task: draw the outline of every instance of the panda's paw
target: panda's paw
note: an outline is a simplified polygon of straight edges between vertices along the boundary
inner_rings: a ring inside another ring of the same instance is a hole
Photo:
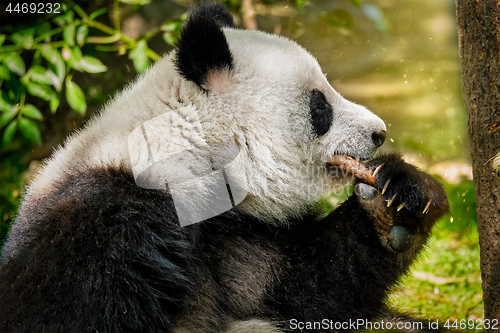
[[[436,179],[404,161],[399,154],[387,154],[371,160],[366,166],[371,170],[376,172],[376,180],[378,188],[362,183],[355,184],[355,192],[361,205],[371,216],[381,240],[396,252],[404,252],[417,244],[425,241],[435,222],[449,211],[447,197],[442,185]]]

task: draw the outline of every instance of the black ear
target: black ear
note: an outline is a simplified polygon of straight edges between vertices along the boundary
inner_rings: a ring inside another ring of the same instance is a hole
[[[234,24],[232,16],[223,4],[219,3],[205,3],[193,9],[192,9],[182,29],[180,38],[177,43],[178,48],[175,61],[178,70],[183,77],[196,83],[201,87],[205,82],[208,74],[210,70],[227,69],[231,70],[233,67],[233,59],[225,36],[222,31],[222,27],[229,27],[234,28]]]

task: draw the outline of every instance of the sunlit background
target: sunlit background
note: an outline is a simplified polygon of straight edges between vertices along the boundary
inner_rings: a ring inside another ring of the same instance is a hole
[[[469,158],[465,112],[460,91],[460,72],[454,0],[382,0],[378,1],[340,0],[291,1],[299,3],[268,1],[253,1],[259,29],[291,38],[306,48],[317,58],[333,87],[349,99],[366,106],[383,119],[387,125],[387,139],[381,151],[398,151],[404,154],[405,159],[439,178],[445,183],[451,206],[451,215],[443,219],[436,228],[429,249],[412,271],[393,292],[388,302],[407,313],[440,320],[442,324],[448,319],[470,319],[483,318],[483,309],[479,262],[479,252],[473,183]],[[74,112],[62,96],[58,112],[52,115],[46,102],[35,98],[31,101],[43,114],[43,121],[35,122],[41,133],[42,145],[33,145],[17,132],[8,144],[3,144],[0,177],[0,231],[3,238],[13,218],[24,186],[41,160],[47,157],[69,132],[77,128],[117,90],[136,76],[137,65],[125,55],[119,55],[119,45],[83,45],[82,51],[99,59],[108,69],[99,73],[72,72],[72,79],[86,94],[87,112]],[[120,4],[122,16],[121,28],[124,33],[136,38],[159,25],[166,19],[179,19],[193,1],[154,1],[144,6]],[[171,50],[175,32],[164,25],[161,33],[147,41],[149,47],[160,55]],[[108,9],[102,17],[113,10],[114,1],[92,1],[91,10]],[[9,96],[10,82],[2,79],[2,96]],[[226,0],[226,4],[232,9],[239,8],[240,0]],[[8,37],[1,49],[16,42]],[[235,14],[236,23],[242,27],[241,15]],[[32,55],[22,56],[28,67]],[[11,35],[4,28],[0,34]]]

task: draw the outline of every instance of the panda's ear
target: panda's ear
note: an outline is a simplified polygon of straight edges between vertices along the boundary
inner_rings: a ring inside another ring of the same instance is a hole
[[[221,71],[225,69],[229,71],[233,68],[233,59],[225,36],[222,30],[223,27],[229,27],[234,28],[234,24],[232,16],[223,4],[219,3],[205,3],[191,10],[187,20],[184,24],[182,29],[180,38],[177,43],[178,50],[176,54],[175,63],[180,74],[185,78],[194,82],[204,89],[208,77],[211,72]]]

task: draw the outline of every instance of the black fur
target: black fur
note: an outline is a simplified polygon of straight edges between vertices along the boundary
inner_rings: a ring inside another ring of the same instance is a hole
[[[425,207],[429,202],[429,213],[425,213],[425,217],[438,218],[431,215],[434,213],[448,208],[441,205],[447,202],[446,194],[442,189],[442,185],[431,176],[423,172],[414,166],[404,162],[401,155],[393,153],[370,161],[367,166],[373,170],[383,162],[386,163],[377,177],[377,181],[381,189],[387,185],[387,189],[383,197],[387,200],[394,199],[392,206],[396,207],[404,203],[404,208],[399,213],[406,221],[416,223],[422,218]]]
[[[227,41],[221,28],[224,27],[234,27],[234,23],[231,15],[224,5],[218,3],[210,4],[206,3],[191,10],[189,17],[182,29],[180,38],[177,43],[178,48],[175,60],[178,71],[185,78],[194,82],[202,87],[206,80],[209,71],[225,69],[230,70],[233,68],[233,59]]]
[[[366,204],[361,196],[353,195],[340,207],[321,220],[314,209],[288,226],[274,227],[235,211],[230,211],[209,220],[183,228],[179,227],[171,197],[166,191],[141,189],[135,185],[133,176],[121,170],[99,169],[69,176],[58,184],[55,191],[42,199],[24,202],[15,225],[29,224],[29,228],[13,231],[22,234],[27,241],[10,247],[0,268],[0,331],[45,332],[82,332],[87,331],[110,332],[169,332],[174,325],[183,327],[190,332],[224,332],[231,321],[259,318],[273,321],[284,331],[290,331],[290,319],[343,321],[385,317],[386,313],[383,303],[390,288],[407,269],[426,238],[436,219],[448,211],[446,197],[438,182],[393,155],[387,155],[374,160],[371,167],[386,163],[378,177],[379,181],[390,178],[390,173],[398,176],[390,181],[394,189],[409,194],[416,192],[407,203],[412,208],[403,214],[386,205],[386,197],[379,193]],[[396,253],[383,243],[390,225],[413,223],[422,240],[411,253]],[[431,188],[435,202],[429,215],[420,215]],[[413,176],[412,183],[405,180]]]
[[[25,203],[20,209],[16,224],[29,224],[29,231],[23,235],[28,242],[10,249],[16,253],[3,253],[3,264],[0,269],[1,297],[0,332],[9,332],[19,327],[22,332],[129,332],[134,331],[163,332],[173,327],[172,317],[182,309],[186,294],[193,286],[193,274],[189,269],[188,263],[192,261],[193,247],[182,228],[178,225],[170,196],[162,191],[147,191],[136,186],[132,176],[117,170],[101,169],[67,177],[64,181],[56,184],[56,190],[34,203]]]
[[[232,15],[228,10],[222,3],[216,2],[205,2],[198,5],[190,11],[190,17],[195,15],[214,20],[218,22],[221,27],[235,28],[235,27]]]
[[[314,89],[311,93],[309,104],[311,120],[315,134],[319,136],[326,134],[331,127],[333,120],[333,110],[331,106],[326,99],[323,93],[316,89]]]

